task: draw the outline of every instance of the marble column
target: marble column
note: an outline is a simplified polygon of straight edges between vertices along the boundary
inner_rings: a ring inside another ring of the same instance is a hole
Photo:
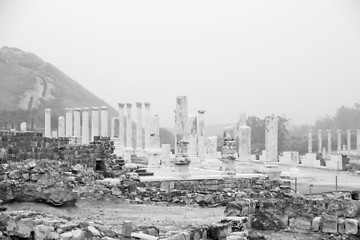
[[[239,128],[245,126],[247,126],[247,121],[246,123],[247,119],[246,113],[240,113]]]
[[[187,133],[189,137],[188,153],[189,157],[197,157],[198,154],[197,149],[198,151],[197,140],[197,116],[191,115],[188,116],[187,127]]]
[[[350,153],[351,151],[351,129],[347,129],[347,152]]]
[[[64,137],[66,136],[65,131],[65,118],[62,116],[61,115],[58,119],[58,136],[60,137]]]
[[[206,147],[205,145],[206,151],[206,158],[210,159],[214,159],[217,158],[217,136],[210,136],[212,137],[208,137],[206,141]]]
[[[109,136],[108,131],[108,108],[106,106],[102,106],[101,109],[101,127],[100,132],[102,137],[107,137]]]
[[[120,127],[119,118],[117,117],[113,117],[111,120],[111,139],[116,139],[114,138],[118,139],[120,135],[119,134],[119,125]]]
[[[239,129],[239,161],[243,163],[250,163],[251,159],[251,128],[245,125],[246,126],[240,126]]]
[[[143,154],[143,144],[142,127],[142,103],[138,102],[136,104],[137,111],[137,115],[136,132],[136,153],[138,156],[142,156]]]
[[[198,124],[197,129],[198,147],[198,156],[200,160],[200,163],[201,165],[205,158],[205,133],[204,116],[205,110],[198,110],[198,114],[197,121]]]
[[[308,153],[312,153],[312,130],[308,130]]]
[[[342,131],[341,130],[337,130],[337,152],[340,153],[341,153],[341,133]]]
[[[188,101],[187,96],[178,96],[176,100],[176,106],[175,115],[176,113],[175,120],[175,139],[176,137],[175,146],[175,151],[177,154],[178,150],[178,145],[180,145],[180,142],[183,141],[188,142],[189,138],[186,129],[187,131],[188,111]]]
[[[119,149],[119,154],[122,155],[124,154],[125,150],[125,131],[126,133],[125,126],[125,119],[124,108],[125,104],[123,103],[118,103],[119,113],[119,142],[120,140]]]
[[[54,138],[58,138],[58,133],[55,129],[54,131],[52,131],[51,137]]]
[[[92,107],[91,120],[91,141],[94,141],[94,137],[97,136],[99,136],[99,108],[97,107]]]
[[[73,112],[72,108],[67,108],[65,109],[66,115],[66,137],[72,137],[73,135],[73,115],[72,110]]]
[[[26,122],[22,122],[20,125],[20,131],[22,132],[26,132],[27,130],[27,123]]]
[[[357,129],[357,153],[360,154],[360,129]]]
[[[158,115],[154,115],[151,122],[150,136],[151,148],[160,148],[160,134],[159,121],[159,117]]]
[[[265,142],[266,157],[266,161],[273,162],[278,162],[278,119],[275,115],[271,115],[266,118]]]
[[[318,152],[321,153],[323,149],[322,148],[322,130],[318,130]]]
[[[80,137],[81,135],[81,114],[80,116],[81,109],[79,108],[74,108],[74,136],[76,137]]]
[[[45,132],[44,136],[48,138],[51,138],[51,133],[52,135],[51,128],[51,109],[45,109]]]
[[[331,130],[327,130],[327,132],[328,138],[327,136],[328,140],[328,153],[331,154],[332,147],[331,146]]]
[[[144,135],[145,145],[145,149],[149,149],[150,147],[150,130],[151,120],[150,107],[150,103],[148,102],[146,102],[144,103],[145,109],[144,115],[145,113],[144,120],[144,131],[145,137]]]
[[[90,129],[89,122],[89,108],[83,108],[82,111],[82,140],[81,138],[82,144],[88,144],[90,143],[89,134],[89,127]]]
[[[170,144],[162,144],[162,150],[161,159],[161,163],[162,167],[170,167],[171,163],[171,155]]]

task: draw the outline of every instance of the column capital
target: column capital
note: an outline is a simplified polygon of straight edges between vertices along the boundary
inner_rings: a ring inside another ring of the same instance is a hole
[[[83,107],[82,110],[84,112],[89,111],[89,108],[87,107]]]
[[[202,110],[198,110],[199,115],[200,114],[204,114],[205,112],[205,110],[201,109]]]
[[[45,112],[51,112],[51,109],[45,109]]]
[[[125,104],[126,103],[118,103],[118,107],[120,108],[124,108]]]
[[[349,133],[351,132],[351,129],[349,129],[345,130]]]
[[[141,108],[142,107],[142,103],[140,102],[136,102],[136,106],[137,108]]]
[[[92,109],[91,107],[92,111],[98,111],[99,109],[99,107],[92,107]]]
[[[319,132],[317,133],[321,133],[323,131],[321,130],[316,130]]]
[[[150,102],[145,102],[144,105],[146,108],[149,108],[151,104]]]
[[[312,129],[308,129],[308,132],[313,132],[313,130]]]
[[[81,110],[81,108],[74,108],[74,111],[76,111],[80,112]]]
[[[67,112],[70,112],[74,109],[70,108],[65,108],[66,113]]]
[[[126,103],[126,107],[129,108],[133,107],[132,106],[132,104],[130,103]]]
[[[338,133],[343,131],[339,129],[337,131]]]
[[[329,133],[331,133],[333,131],[331,130],[325,130]]]
[[[101,110],[108,110],[108,107],[106,106],[101,106]]]

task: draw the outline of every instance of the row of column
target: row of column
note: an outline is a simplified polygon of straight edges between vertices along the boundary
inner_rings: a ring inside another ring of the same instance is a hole
[[[65,108],[65,117],[61,116],[58,119],[58,124],[57,137],[81,137],[81,144],[89,144],[90,140],[90,123],[89,108],[85,107],[86,108]],[[99,107],[92,107],[91,126],[91,137],[92,139],[96,136],[108,137],[108,108],[104,106],[100,108],[100,135],[99,132]],[[54,137],[51,130],[51,109],[45,109],[45,137]]]
[[[345,149],[342,149],[341,135],[342,131],[343,130],[337,130],[337,152],[339,153],[346,150],[349,152],[351,151],[351,129],[347,129],[347,144]],[[308,134],[308,152],[311,153],[313,152],[312,139],[313,131],[309,129]],[[328,143],[327,149],[328,153],[331,153],[332,148],[331,143],[331,136],[332,130],[326,130],[327,132],[327,139],[328,137],[327,145]],[[322,130],[318,130],[318,152],[322,152]],[[360,129],[357,129],[357,151],[360,151]]]

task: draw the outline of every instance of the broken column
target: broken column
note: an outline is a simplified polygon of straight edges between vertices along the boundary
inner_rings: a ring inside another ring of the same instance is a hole
[[[84,144],[88,144],[90,143],[89,134],[89,108],[86,108],[86,107],[82,109],[82,133],[81,138],[82,136],[81,143]]]
[[[92,107],[92,111],[91,124],[91,130],[92,128],[91,137],[91,141],[94,141],[94,137],[97,136],[99,136],[99,108],[97,107]]]
[[[60,137],[64,137],[66,136],[65,131],[65,120],[63,116],[60,116],[58,119],[58,136]]]
[[[73,125],[72,114],[72,110],[71,108],[67,108],[65,109],[66,115],[66,137],[70,137],[73,136]]]
[[[144,115],[145,113],[144,120],[144,131],[145,149],[146,150],[150,148],[150,128],[151,122],[150,107],[150,103],[148,102],[146,102],[144,103],[145,109]]]
[[[106,106],[102,106],[101,109],[101,125],[100,132],[102,137],[106,137],[110,136],[108,134],[108,108]]]
[[[266,157],[266,161],[271,162],[278,162],[278,119],[275,115],[271,115],[266,118],[265,142]]]
[[[81,135],[81,117],[80,113],[81,109],[79,108],[74,108],[74,131],[73,136],[78,137],[82,136]]]
[[[176,108],[175,115],[176,113],[175,120],[175,148],[176,154],[178,149],[177,145],[182,141],[189,142],[189,140],[187,132],[188,110],[188,101],[186,96],[178,96],[176,100]]]
[[[161,154],[159,128],[159,119],[158,115],[156,115],[152,118],[151,122],[150,131],[150,147],[147,151],[148,157],[148,167],[160,167],[161,161]]]
[[[247,126],[247,118],[246,113],[240,113],[239,128],[243,126]]]
[[[170,144],[162,144],[161,157],[161,163],[162,167],[170,167],[171,165],[171,153]]]
[[[312,153],[312,130],[308,130],[308,153]]]
[[[125,119],[124,108],[125,104],[123,103],[118,103],[119,111],[119,144],[115,146],[115,151],[118,156],[124,156],[125,150],[125,131],[126,133],[125,126]]]
[[[137,115],[136,132],[136,150],[135,152],[137,156],[143,156],[143,146],[142,121],[142,103],[138,102],[136,103],[137,111]]]
[[[228,175],[232,175],[236,174],[235,164],[235,160],[237,159],[236,147],[235,138],[235,129],[234,125],[229,127],[225,127],[223,136],[222,147],[221,155],[222,165],[222,170]]]
[[[239,161],[242,163],[249,163],[251,159],[251,128],[245,125],[246,126],[240,126],[239,129]]]
[[[117,117],[113,117],[111,120],[111,139],[119,138],[119,118]]]
[[[331,130],[327,130],[328,140],[328,154],[331,154]]]
[[[217,157],[217,136],[210,136],[212,137],[208,137],[206,141],[206,158],[209,159],[216,159]]]
[[[189,115],[188,117],[187,126],[187,133],[189,137],[188,154],[189,157],[197,157],[197,117],[193,115]]]
[[[337,130],[337,150],[338,154],[341,153],[341,130]]]
[[[44,136],[48,138],[51,138],[51,109],[45,109],[45,132]]]
[[[26,122],[22,122],[20,125],[20,131],[25,132],[27,131],[27,123]]]
[[[347,152],[350,153],[351,151],[351,129],[347,129]]]
[[[131,155],[133,154],[134,148],[133,150],[132,137],[132,105],[131,103],[127,103],[126,106],[127,110],[126,129],[126,151],[124,157],[125,162],[130,163],[131,161]]]
[[[322,151],[322,130],[318,130],[318,153],[321,153]]]
[[[357,129],[357,153],[360,154],[360,129]]]
[[[202,164],[205,159],[205,131],[204,120],[204,116],[205,110],[198,110],[198,116],[197,120],[198,124],[197,129],[198,149],[198,157],[200,160],[200,164]]]

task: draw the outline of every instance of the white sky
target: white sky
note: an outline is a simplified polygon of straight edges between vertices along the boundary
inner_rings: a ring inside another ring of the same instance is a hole
[[[206,109],[206,124],[237,122],[240,112],[261,117],[273,113],[289,117],[294,124],[313,123],[317,118],[328,114],[333,115],[338,107],[360,102],[360,1],[332,0],[217,1],[174,1],[170,0],[158,1],[151,0],[139,1],[101,0],[97,1],[85,0],[0,0],[0,46],[14,47],[34,53],[44,60],[53,64],[96,95],[115,107],[118,102],[151,102],[152,113],[160,115],[160,124],[164,127],[173,127],[175,100],[177,95],[187,95],[189,99],[189,113],[196,113],[198,109]]]

